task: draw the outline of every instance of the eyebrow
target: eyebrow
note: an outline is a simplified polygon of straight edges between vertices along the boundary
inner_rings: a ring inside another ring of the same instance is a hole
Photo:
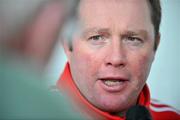
[[[82,33],[83,36],[85,36],[89,34],[96,33],[109,33],[111,31],[107,28],[102,28],[92,27],[94,28],[89,28],[85,29]]]
[[[148,36],[148,34],[147,30],[143,29],[135,29],[133,30],[125,30],[123,31],[118,35],[123,36],[128,36],[126,35],[130,36],[128,35],[132,36],[141,35],[144,37],[145,40]],[[85,29],[82,33],[83,36],[85,36],[89,34],[98,33],[109,33],[110,35],[111,32],[109,28],[104,28],[92,27],[94,28],[89,28]]]
[[[121,36],[125,36],[127,35],[130,36],[128,35],[132,36],[141,35],[145,38],[143,39],[147,39],[148,35],[148,32],[147,31],[143,29],[138,29],[140,30],[127,30],[121,33]]]
[[[147,31],[142,29],[138,30],[128,30],[124,32],[130,34],[134,35],[138,34],[142,34],[146,35],[147,33]]]

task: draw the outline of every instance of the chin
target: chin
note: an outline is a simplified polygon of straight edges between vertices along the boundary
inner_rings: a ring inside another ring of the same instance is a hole
[[[103,105],[99,107],[102,111],[105,111],[111,113],[116,113],[125,111],[127,109],[123,106],[125,105],[115,104],[103,104]]]

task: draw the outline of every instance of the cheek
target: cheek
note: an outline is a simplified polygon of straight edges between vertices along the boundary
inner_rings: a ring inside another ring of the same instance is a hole
[[[96,78],[96,76],[95,76],[98,70],[98,62],[96,60],[96,55],[92,52],[84,48],[80,47],[78,48],[74,48],[70,59],[70,62],[72,70],[71,69],[73,77],[76,81],[80,81],[76,83],[81,83],[81,86],[86,86],[91,84],[92,85]]]
[[[86,54],[81,51],[77,51],[77,49],[73,49],[73,51],[69,62],[70,62],[71,71],[73,79],[75,82],[77,86],[84,95],[86,96],[85,94],[90,92],[87,91],[91,91],[90,90],[89,86],[92,86],[92,82],[93,83],[91,79],[92,79],[92,76],[90,72],[92,68],[90,67],[91,62],[91,58],[90,56]]]
[[[91,74],[94,70],[96,65],[95,64],[94,59],[93,61],[94,55],[87,53],[81,52],[83,51],[78,51],[78,53],[77,51],[75,55],[74,53],[72,60],[71,60],[74,66],[77,66],[75,67],[79,69],[76,70],[81,72],[81,74],[83,73],[87,73]]]
[[[154,55],[153,54],[152,52],[151,54],[147,54],[135,55],[137,56],[132,58],[134,59],[130,59],[133,61],[130,61],[131,70],[132,70],[131,72],[135,78],[133,79],[137,79],[137,81],[144,83],[145,83],[146,80],[149,74],[150,70]]]
[[[73,78],[74,79],[76,84],[81,91],[87,98],[91,99],[93,95],[93,91],[95,86],[98,71],[102,62],[102,58],[97,51],[95,52],[91,50],[85,48],[79,47],[78,48],[74,48],[72,54],[71,52],[70,62],[71,70]]]
[[[81,67],[82,70],[80,71],[88,73],[90,77],[91,76],[96,76],[96,75],[98,71],[98,70],[102,64],[103,62],[103,60],[105,56],[105,54],[103,50],[98,50],[90,48],[84,47],[86,48],[78,48],[75,50],[72,58],[74,59],[70,60],[75,63],[72,63],[80,67]]]

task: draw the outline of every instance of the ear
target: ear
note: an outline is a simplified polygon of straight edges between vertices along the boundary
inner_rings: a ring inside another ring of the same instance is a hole
[[[155,52],[156,52],[160,43],[160,36],[161,38],[160,32],[159,32],[155,39],[155,43],[154,46]]]
[[[67,58],[69,62],[71,57],[72,51],[70,49],[70,47],[68,41],[69,40],[63,39],[62,38],[62,42],[65,53],[67,57]]]

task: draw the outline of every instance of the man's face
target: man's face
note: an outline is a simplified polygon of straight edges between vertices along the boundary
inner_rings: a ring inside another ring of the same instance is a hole
[[[79,20],[81,24],[80,34],[75,37],[72,42],[73,51],[66,50],[68,58],[73,79],[75,83],[84,97],[91,103],[95,106],[104,111],[113,112],[122,112],[126,110],[137,102],[138,96],[140,92],[145,84],[148,75],[150,70],[151,65],[153,61],[155,52],[153,48],[154,48],[154,30],[153,25],[151,21],[150,14],[150,10],[147,1],[143,0],[84,0],[80,2]]]

